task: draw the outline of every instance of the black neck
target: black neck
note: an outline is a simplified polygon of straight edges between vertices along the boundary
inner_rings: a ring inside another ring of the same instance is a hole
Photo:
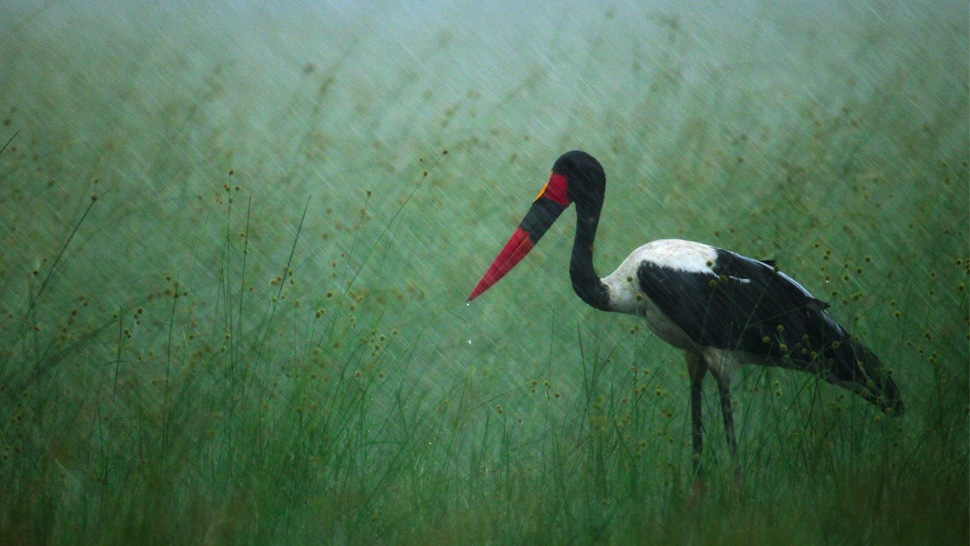
[[[599,310],[609,310],[610,306],[609,292],[596,273],[593,264],[593,258],[594,244],[602,202],[586,205],[576,202],[577,224],[570,264],[570,275],[574,291],[585,303]]]

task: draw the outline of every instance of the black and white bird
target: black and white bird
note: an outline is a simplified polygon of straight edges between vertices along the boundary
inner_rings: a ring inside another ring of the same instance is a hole
[[[599,278],[593,267],[594,241],[605,194],[606,174],[598,161],[583,151],[569,151],[555,161],[550,177],[521,223],[469,296],[469,302],[491,287],[523,259],[569,205],[576,204],[577,223],[569,270],[574,291],[585,302],[596,309],[642,316],[656,336],[685,353],[691,386],[691,408],[694,475],[699,475],[703,438],[701,415],[703,378],[710,371],[719,387],[724,428],[736,478],[740,473],[732,412],[731,375],[741,364],[757,364],[810,372],[835,385],[854,392],[892,416],[903,415],[904,407],[897,385],[873,353],[851,335],[826,313],[827,304],[813,297],[804,287],[777,269],[771,261],[760,261],[702,243],[670,239],[653,241],[633,251],[610,276]]]

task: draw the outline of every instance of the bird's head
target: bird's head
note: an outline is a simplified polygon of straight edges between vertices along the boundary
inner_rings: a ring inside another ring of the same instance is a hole
[[[549,178],[532,204],[530,209],[506,244],[468,297],[469,302],[488,289],[502,278],[531,251],[548,229],[571,203],[577,203],[577,207],[588,207],[598,215],[605,192],[605,173],[599,162],[593,156],[581,151],[571,151],[560,156],[554,164]]]
[[[567,198],[569,202],[575,202],[579,205],[597,203],[601,206],[605,192],[606,179],[604,169],[594,157],[583,151],[574,150],[561,155],[553,165],[550,181],[558,174],[563,180],[562,184],[566,187]]]

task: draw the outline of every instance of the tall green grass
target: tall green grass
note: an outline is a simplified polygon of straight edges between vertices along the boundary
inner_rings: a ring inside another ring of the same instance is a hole
[[[876,5],[876,20],[850,9],[816,14],[829,25],[810,31],[783,12],[760,10],[752,27],[735,20],[732,34],[696,15],[618,8],[511,22],[500,30],[446,11],[441,20],[307,14],[210,13],[186,6],[125,8],[123,21],[86,20],[65,5],[30,14],[7,9],[0,54],[0,158],[0,544],[433,544],[478,543],[962,544],[970,532],[968,485],[970,202],[966,25],[937,7],[916,16]],[[735,385],[743,482],[734,484],[712,384],[706,387],[705,493],[693,495],[686,370],[681,355],[652,336],[636,318],[592,312],[572,295],[565,271],[572,219],[570,211],[517,270],[469,308],[463,299],[529,204],[555,156],[569,148],[586,148],[605,164],[609,185],[596,260],[604,273],[637,245],[658,237],[687,237],[773,260],[832,306],[832,314],[880,355],[899,382],[908,412],[900,420],[806,374],[754,367],[742,369]],[[310,46],[266,28],[302,29]],[[517,51],[511,65],[493,51]]]

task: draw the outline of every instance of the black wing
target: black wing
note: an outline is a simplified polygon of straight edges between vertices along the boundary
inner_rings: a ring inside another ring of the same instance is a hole
[[[641,288],[669,318],[684,330],[700,346],[737,350],[765,357],[782,366],[816,373],[829,382],[853,390],[891,415],[901,415],[904,410],[898,387],[874,354],[836,323],[825,310],[829,305],[817,299],[795,281],[775,268],[773,263],[754,260],[719,248],[710,272],[685,272],[645,261],[638,267],[638,278]]]
[[[735,350],[778,358],[786,356],[803,356],[798,360],[811,360],[813,352],[819,354],[825,344],[847,338],[848,334],[825,312],[827,304],[815,298],[797,283],[768,263],[750,259],[732,252],[718,249],[716,262],[711,265],[711,272],[684,272],[645,261],[637,268],[640,287],[662,311],[700,345]]]

